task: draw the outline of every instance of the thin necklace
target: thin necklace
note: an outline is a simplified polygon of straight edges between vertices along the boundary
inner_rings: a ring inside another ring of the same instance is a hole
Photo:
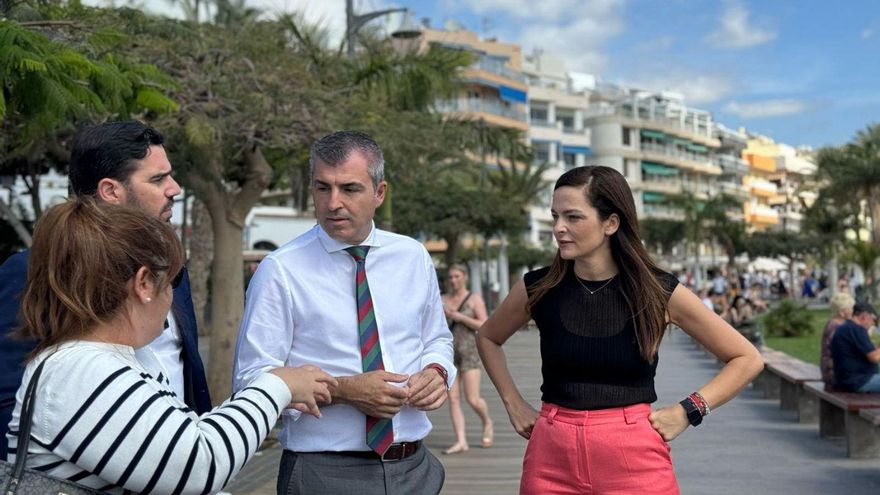
[[[575,278],[581,286],[591,295],[597,293],[603,289],[607,286],[613,281],[616,276],[616,274],[610,278],[607,282],[597,289],[593,290],[589,289],[581,280],[575,273]]]

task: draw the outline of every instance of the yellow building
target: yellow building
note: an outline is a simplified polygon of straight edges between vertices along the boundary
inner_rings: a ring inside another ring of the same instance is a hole
[[[802,185],[806,177],[815,174],[816,168],[809,150],[797,149],[782,143],[777,143],[767,136],[754,136],[749,139],[747,148],[743,152],[743,157],[750,165],[749,174],[744,181],[751,195],[744,208],[747,228],[752,231],[766,230],[770,228],[799,231],[804,209],[814,202],[816,196],[815,192],[802,190]]]

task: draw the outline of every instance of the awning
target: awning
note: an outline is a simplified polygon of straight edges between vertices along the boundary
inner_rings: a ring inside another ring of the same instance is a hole
[[[707,152],[707,148],[704,146],[699,144],[691,143],[687,145],[687,149],[691,151],[698,152]]]
[[[674,175],[678,175],[679,172],[678,169],[650,162],[642,162],[641,167],[644,172],[648,174],[669,176]]]
[[[527,93],[518,89],[513,88],[506,86],[502,85],[499,87],[500,99],[508,101],[514,103],[520,103],[525,104],[527,101]]]
[[[666,196],[660,193],[651,192],[645,191],[647,192],[643,192],[643,202],[655,203],[666,202]]]
[[[690,146],[688,145],[692,144],[689,140],[680,138],[673,138],[672,141],[673,144],[678,145],[685,147]]]
[[[582,146],[576,146],[562,145],[561,149],[563,153],[576,154],[582,154],[588,156],[592,156],[592,151],[590,147]]]
[[[641,129],[641,136],[655,139],[660,140],[666,140],[666,134],[662,132],[645,129]]]

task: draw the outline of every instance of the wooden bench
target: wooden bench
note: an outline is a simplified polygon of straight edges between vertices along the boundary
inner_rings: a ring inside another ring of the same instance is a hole
[[[808,382],[822,381],[820,368],[813,364],[805,362],[795,358],[773,360],[765,364],[765,369],[778,380],[780,408],[787,411],[797,411],[798,423],[815,423],[818,418],[818,402],[816,396],[805,392],[803,385]]]
[[[821,437],[845,437],[848,457],[855,458],[880,458],[880,394],[833,392],[824,390],[824,384],[815,382],[806,382],[803,387],[807,392],[816,396],[819,401],[819,432]]]
[[[753,387],[757,390],[761,391],[764,398],[773,399],[780,397],[780,379],[769,369],[768,365],[781,362],[789,362],[795,359],[784,353],[767,347],[761,348],[761,354],[765,364],[765,368],[753,381]]]

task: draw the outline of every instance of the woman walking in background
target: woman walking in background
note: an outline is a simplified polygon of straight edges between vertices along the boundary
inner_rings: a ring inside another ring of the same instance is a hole
[[[469,447],[466,437],[465,421],[461,406],[462,389],[467,401],[480,418],[483,425],[481,447],[487,448],[492,446],[494,434],[493,425],[486,402],[480,395],[480,360],[476,346],[476,332],[487,319],[487,310],[482,297],[467,290],[468,276],[465,266],[458,264],[454,264],[448,268],[447,285],[448,292],[442,296],[447,321],[453,333],[454,361],[458,374],[449,392],[449,404],[453,428],[456,436],[456,442],[443,452],[447,454],[454,454],[467,451]]]
[[[634,198],[625,178],[613,168],[596,166],[571,169],[556,181],[552,203],[553,231],[559,247],[552,266],[527,273],[478,332],[478,347],[486,370],[499,392],[515,430],[529,441],[525,455],[520,489],[522,494],[679,494],[667,444],[689,426],[699,425],[706,413],[732,399],[764,366],[758,350],[669,274],[658,269],[640,241]],[[674,405],[654,409],[649,405],[657,400],[654,384],[660,342],[668,323],[676,324],[727,364],[709,383]],[[501,345],[532,318],[539,329],[542,364],[542,405],[540,413],[524,400],[511,377]]]

